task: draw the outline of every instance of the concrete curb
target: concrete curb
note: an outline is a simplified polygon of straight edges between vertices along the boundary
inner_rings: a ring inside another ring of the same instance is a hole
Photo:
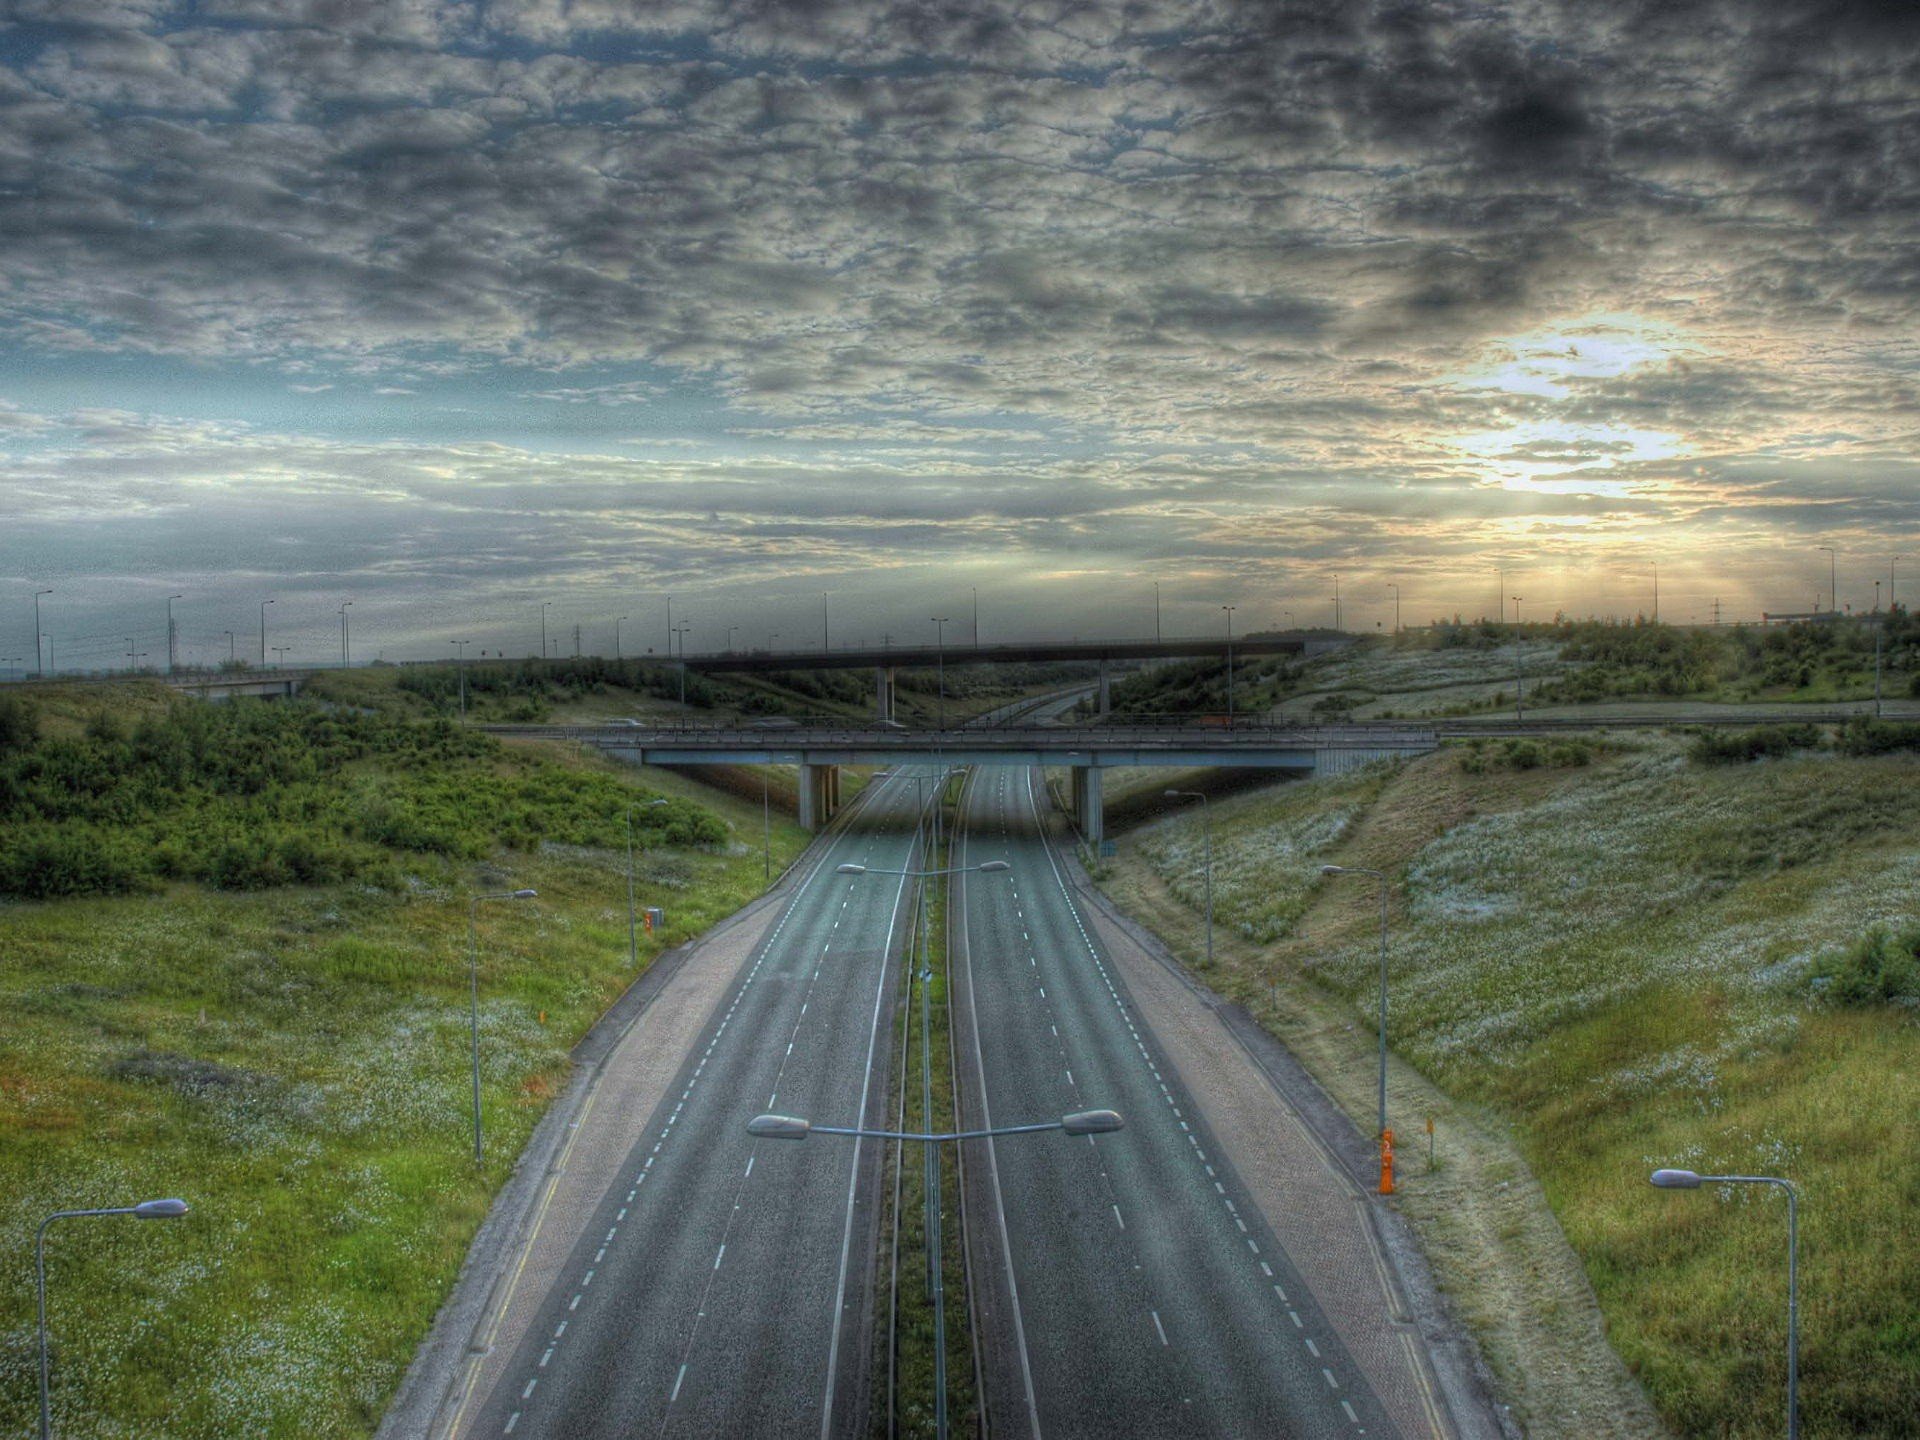
[[[1462,1440],[1523,1440],[1521,1430],[1494,1397],[1492,1375],[1471,1335],[1452,1313],[1434,1282],[1431,1269],[1405,1218],[1377,1197],[1377,1157],[1374,1146],[1281,1042],[1264,1030],[1244,1007],[1225,999],[1194,978],[1157,936],[1121,911],[1092,881],[1076,853],[1055,847],[1079,894],[1210,1009],[1282,1100],[1295,1112],[1340,1170],[1352,1180],[1400,1304],[1419,1331],[1430,1371],[1454,1434]]]
[[[383,1415],[374,1440],[420,1440],[442,1433],[470,1363],[486,1350],[478,1341],[499,1307],[517,1255],[526,1247],[538,1216],[538,1200],[603,1073],[603,1062],[687,961],[709,944],[785,898],[797,875],[807,872],[809,859],[866,800],[869,786],[812,840],[765,892],[697,937],[661,953],[590,1028],[569,1053],[573,1072],[561,1095],[540,1119],[473,1239],[455,1282]]]

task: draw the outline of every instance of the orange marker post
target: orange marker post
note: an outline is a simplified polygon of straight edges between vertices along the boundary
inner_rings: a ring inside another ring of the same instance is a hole
[[[1395,1193],[1393,1166],[1393,1131],[1389,1128],[1382,1132],[1380,1142],[1381,1171],[1379,1193],[1385,1195]]]

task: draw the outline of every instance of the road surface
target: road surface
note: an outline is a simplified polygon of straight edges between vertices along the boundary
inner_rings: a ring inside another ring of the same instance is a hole
[[[902,869],[909,863],[916,790],[904,774],[876,781],[857,815],[827,841],[759,945],[742,959],[663,1097],[648,1115],[599,1115],[597,1144],[624,1146],[624,1158],[563,1262],[549,1267],[539,1292],[513,1298],[523,1312],[451,1428],[460,1437],[837,1436],[865,1433],[878,1149],[872,1143],[754,1141],[743,1127],[754,1114],[776,1109],[840,1125],[884,1121],[896,939],[906,911],[902,881],[837,875],[841,862]]]
[[[1071,1140],[1043,1136],[973,1143],[966,1161],[967,1230],[986,1414],[994,1436],[1204,1436],[1387,1437],[1407,1435],[1352,1358],[1295,1261],[1287,1255],[1095,935],[1042,837],[1034,771],[998,767],[975,772],[957,864],[1006,859],[1011,871],[956,880],[955,994],[962,1118],[966,1124],[1016,1124],[1089,1108],[1116,1108],[1128,1123],[1120,1134]]]

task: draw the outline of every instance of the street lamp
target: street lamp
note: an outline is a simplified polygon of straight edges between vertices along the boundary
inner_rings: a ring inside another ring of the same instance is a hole
[[[1696,1189],[1705,1184],[1749,1183],[1775,1186],[1785,1190],[1788,1202],[1789,1255],[1788,1260],[1788,1440],[1798,1440],[1797,1370],[1797,1189],[1789,1180],[1777,1177],[1738,1175],[1702,1175],[1686,1169],[1661,1168],[1651,1173],[1650,1184],[1661,1189]]]
[[[266,606],[277,602],[270,598],[260,602],[260,663],[263,669],[267,667],[266,619],[265,614]]]
[[[237,665],[236,652],[236,641],[234,632],[229,630],[222,632],[229,642],[229,667]]]
[[[621,624],[629,617],[625,616],[616,617],[616,662],[618,663],[622,658],[621,648],[620,629]]]
[[[177,670],[177,634],[172,609],[172,602],[185,597],[181,593],[167,597],[167,620],[168,674],[174,674]]]
[[[342,621],[342,670],[350,668],[350,619],[347,612],[353,602],[349,600],[343,603],[338,612]]]
[[[1363,875],[1373,877],[1378,883],[1380,906],[1380,944],[1378,1046],[1379,1052],[1378,1097],[1378,1137],[1381,1145],[1382,1169],[1380,1193],[1392,1193],[1391,1154],[1391,1135],[1387,1121],[1387,1027],[1388,1005],[1388,878],[1384,872],[1363,867],[1322,865],[1322,876]]]
[[[63,1210],[48,1215],[39,1225],[35,1239],[36,1290],[39,1350],[40,1440],[51,1440],[52,1433],[50,1405],[50,1361],[46,1301],[44,1246],[46,1230],[57,1219],[129,1215],[142,1220],[178,1218],[187,1214],[190,1207],[181,1199],[169,1198],[146,1201],[127,1207]]]
[[[1394,599],[1395,629],[1396,635],[1401,631],[1400,593],[1400,586],[1396,583],[1389,582],[1388,588],[1393,591]]]
[[[625,815],[627,846],[627,896],[629,917],[630,966],[637,968],[637,937],[635,911],[635,852],[633,830],[633,811],[638,808],[653,808],[666,805],[667,799],[660,798],[649,801],[636,803],[628,806]]]
[[[474,1159],[476,1166],[482,1164],[482,1131],[478,1021],[477,957],[477,911],[481,901],[516,901],[537,898],[537,891],[533,889],[520,889],[510,892],[483,893],[472,897],[470,905],[469,951]]]
[[[1167,798],[1190,798],[1200,800],[1203,810],[1203,826],[1205,838],[1205,870],[1206,960],[1210,968],[1213,960],[1213,863],[1211,851],[1211,834],[1210,809],[1207,796],[1200,792],[1169,789],[1164,792]]]
[[[464,647],[471,642],[467,640],[453,640],[448,643],[456,648],[459,689],[459,708],[461,717],[465,719],[467,707],[466,672]]]
[[[1835,547],[1822,545],[1816,548],[1829,554],[1830,558],[1830,575],[1829,612],[1838,611],[1837,598],[1837,552]]]
[[[938,656],[938,668],[939,694],[937,728],[944,730],[944,654],[943,627],[948,621],[946,617],[932,617],[932,621],[936,626],[936,640]]]
[[[40,596],[56,593],[51,589],[45,589],[35,592],[34,598],[36,642],[36,679],[44,679],[45,672],[41,657],[44,634],[41,622]]]
[[[1237,606],[1223,605],[1222,609],[1226,614],[1227,668],[1229,711],[1229,727],[1231,728],[1234,712],[1234,683],[1232,637],[1232,615]]]
[[[925,1196],[929,1294],[934,1311],[936,1434],[946,1435],[946,1351],[941,1229],[941,1180],[938,1153],[930,1142],[926,1147],[923,1186]],[[927,933],[929,906],[921,904],[923,963],[920,973],[922,1036],[923,1119],[931,1123],[932,1106],[930,938]],[[876,869],[853,863],[838,865],[837,873],[858,876],[871,874],[923,879],[961,873],[1000,873],[1012,868],[1006,860],[990,860],[976,865],[930,869]],[[806,1122],[783,1117],[761,1116],[750,1127],[769,1120],[802,1127],[797,1134],[782,1134],[777,1138],[804,1138]],[[933,1140],[941,1137],[923,1135],[918,1138]]]
[[[552,602],[543,600],[541,607],[541,657],[543,661],[548,657],[547,612]]]

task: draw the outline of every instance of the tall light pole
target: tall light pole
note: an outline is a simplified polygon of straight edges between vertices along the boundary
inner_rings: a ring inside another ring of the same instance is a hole
[[[168,671],[169,675],[177,673],[177,633],[172,608],[173,601],[184,597],[181,593],[167,597],[167,639]]]
[[[1822,545],[1816,548],[1829,554],[1830,558],[1830,574],[1829,611],[1834,612],[1838,611],[1837,596],[1837,552],[1835,547]]]
[[[929,1298],[934,1312],[935,1346],[935,1408],[936,1434],[943,1437],[947,1434],[946,1397],[946,1363],[943,1262],[941,1232],[942,1208],[940,1164],[932,1143],[926,1145],[923,1187],[925,1192]],[[932,1124],[932,1077],[930,1011],[931,972],[928,906],[923,895],[921,908],[922,922],[921,1017],[922,1021],[923,1123]],[[837,873],[859,876],[869,874],[897,876],[922,880],[962,873],[996,873],[1010,870],[1009,863],[1001,859],[968,866],[927,869],[874,869],[850,863],[837,866]],[[782,1134],[774,1138],[804,1138],[804,1133]],[[944,787],[947,774],[943,773],[938,782]],[[936,812],[940,803],[936,789],[935,804]]]
[[[936,624],[936,638],[938,671],[938,707],[937,728],[944,730],[944,624],[949,622],[946,617],[932,617],[930,622]]]
[[[616,617],[616,663],[620,662],[622,658],[620,631],[620,625],[629,617],[625,616]]]
[[[467,708],[466,669],[464,647],[471,642],[467,640],[453,640],[448,643],[456,648],[459,689],[459,711],[461,718],[465,718]]]
[[[56,1211],[41,1221],[35,1236],[36,1297],[39,1347],[39,1399],[41,1440],[52,1440],[50,1401],[50,1356],[47,1318],[44,1249],[46,1231],[54,1221],[63,1219],[111,1216],[129,1216],[143,1220],[178,1218],[187,1214],[190,1209],[182,1199],[171,1198],[145,1201],[132,1206]]]
[[[1895,576],[1898,559],[1905,557],[1898,555],[1892,555],[1889,562],[1888,600],[1889,610],[1893,609],[1897,603],[1897,597],[1895,593]]]
[[[1155,640],[1157,645],[1162,642],[1160,582],[1155,581],[1154,589]]]
[[[478,1032],[477,941],[477,911],[481,901],[516,901],[537,898],[537,890],[521,889],[516,891],[485,893],[473,896],[470,903],[469,958],[474,1159],[477,1168],[483,1161],[479,1044]]]
[[[685,702],[686,677],[685,644],[684,635],[691,629],[690,625],[683,623],[675,632],[679,637],[679,644],[680,656],[678,674],[679,702],[684,708]]]
[[[265,611],[269,604],[276,603],[274,599],[269,598],[260,602],[260,663],[263,669],[267,667],[267,661],[266,620]]]
[[[972,597],[972,642],[973,648],[978,649],[980,644],[978,589],[970,586]]]
[[[1383,871],[1361,867],[1322,865],[1322,875],[1333,877],[1352,874],[1369,876],[1377,880],[1380,903],[1380,956],[1378,1010],[1379,1014],[1378,1029],[1379,1072],[1378,1079],[1378,1135],[1382,1158],[1381,1193],[1392,1193],[1390,1160],[1391,1134],[1387,1121],[1387,1027],[1388,1005],[1388,878]]]
[[[1226,615],[1227,649],[1227,667],[1229,714],[1229,726],[1231,729],[1235,708],[1232,624],[1232,615],[1237,606],[1223,605],[1222,608]]]
[[[543,662],[548,656],[547,612],[552,602],[543,601],[541,605],[541,657]]]
[[[1333,578],[1334,596],[1334,628],[1337,632],[1342,630],[1341,601],[1339,591],[1339,578],[1336,574]]]
[[[41,657],[43,646],[44,633],[42,628],[40,600],[41,596],[56,593],[50,589],[35,591],[34,600],[36,652],[36,679],[44,679],[45,672]]]
[[[1401,629],[1400,586],[1396,583],[1390,582],[1388,588],[1394,593],[1395,634],[1399,633]]]
[[[1164,794],[1169,798],[1191,798],[1201,801],[1203,813],[1205,880],[1205,912],[1206,960],[1210,969],[1213,959],[1213,859],[1211,851],[1211,825],[1208,798],[1203,792],[1168,789]]]
[[[727,627],[727,635],[726,650],[728,654],[732,654],[734,649],[734,643],[733,638],[740,627],[736,625],[731,625]]]
[[[236,642],[234,632],[228,630],[223,632],[229,643],[229,666],[231,667],[237,664],[236,653]]]
[[[672,598],[669,594],[666,598],[666,621],[668,641],[667,650],[667,657],[671,662],[673,649],[673,641]]]
[[[1521,612],[1520,608],[1523,598],[1516,595],[1511,597],[1515,607],[1514,618],[1514,623],[1517,627],[1521,622]]]
[[[342,622],[342,669],[350,668],[350,618],[347,612],[353,602],[349,600],[343,603],[338,612]]]
[[[627,901],[629,928],[630,967],[637,969],[637,935],[635,901],[635,851],[633,827],[633,811],[637,808],[654,808],[669,803],[663,797],[649,801],[637,802],[627,807],[625,814],[627,849]]]
[[[1797,1190],[1791,1181],[1778,1177],[1735,1175],[1701,1175],[1689,1170],[1662,1168],[1651,1173],[1650,1183],[1659,1189],[1696,1189],[1705,1184],[1733,1184],[1746,1183],[1775,1186],[1785,1191],[1788,1201],[1788,1359],[1787,1432],[1788,1440],[1798,1440],[1797,1316]]]

